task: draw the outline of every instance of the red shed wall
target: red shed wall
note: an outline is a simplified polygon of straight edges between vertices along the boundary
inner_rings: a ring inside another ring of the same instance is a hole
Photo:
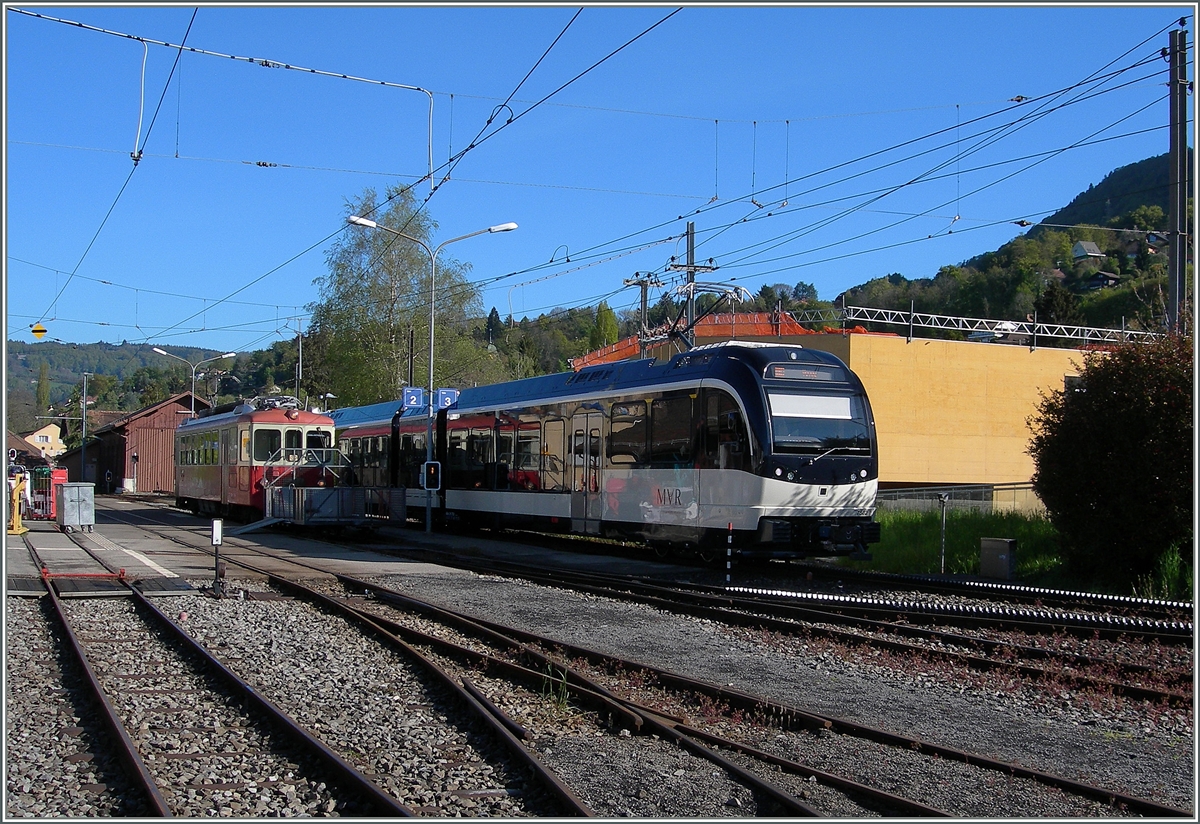
[[[130,421],[125,428],[125,447],[123,459],[123,480],[129,481],[123,485],[128,489],[133,489],[134,469],[132,455],[137,452],[139,458],[136,473],[138,492],[159,492],[174,495],[174,432],[188,410],[184,404],[170,404],[146,416]]]

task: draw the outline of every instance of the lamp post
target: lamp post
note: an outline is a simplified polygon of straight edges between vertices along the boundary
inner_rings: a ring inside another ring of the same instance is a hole
[[[383,230],[416,243],[426,251],[431,261],[430,299],[429,360],[429,386],[427,428],[427,463],[433,461],[433,452],[434,382],[434,333],[436,266],[437,255],[446,245],[487,233],[496,233],[512,231],[518,228],[517,223],[510,222],[486,228],[444,241],[435,248],[431,248],[427,243],[422,240],[363,217],[352,215],[347,217],[347,223],[367,228]],[[432,532],[432,493],[426,492],[426,533]]]
[[[236,357],[236,353],[231,352],[201,360],[194,364],[181,356],[175,355],[157,347],[153,347],[152,351],[162,355],[177,359],[189,365],[191,369],[191,396],[190,400],[191,412],[191,417],[195,418],[195,395],[196,371],[199,366],[205,363],[226,358]]]
[[[81,465],[80,480],[85,483],[87,482],[86,473],[87,466],[86,459],[86,443],[87,435],[86,426],[87,396],[87,379],[95,373],[82,372],[83,379],[81,401],[81,456],[80,454]]]

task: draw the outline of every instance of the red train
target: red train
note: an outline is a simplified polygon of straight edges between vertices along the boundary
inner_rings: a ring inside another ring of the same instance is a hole
[[[263,516],[267,488],[275,486],[334,486],[340,453],[334,444],[334,422],[328,415],[306,411],[297,399],[286,396],[264,397],[216,408],[180,424],[175,435],[175,472],[176,506],[198,513],[233,517],[240,520],[257,520]]]

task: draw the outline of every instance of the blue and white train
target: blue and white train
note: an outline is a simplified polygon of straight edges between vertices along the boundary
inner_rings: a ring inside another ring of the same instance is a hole
[[[868,544],[880,541],[879,525],[873,520],[878,482],[878,448],[871,407],[860,379],[834,355],[793,345],[733,342],[695,348],[664,362],[640,360],[588,367],[582,370],[463,390],[453,408],[437,410],[433,431],[434,459],[441,464],[441,490],[430,493],[421,488],[429,409],[400,409],[397,401],[331,412],[353,478],[365,486],[406,486],[410,515],[423,517],[428,494],[439,519],[492,527],[525,527],[640,540],[660,550],[675,549],[712,559],[731,544],[742,555],[777,557],[865,555]]]

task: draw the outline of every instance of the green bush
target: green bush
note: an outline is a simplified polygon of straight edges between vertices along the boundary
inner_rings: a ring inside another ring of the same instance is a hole
[[[1116,588],[1128,589],[1160,568],[1160,558],[1172,548],[1190,540],[1193,514],[1193,350],[1191,337],[1170,335],[1084,354],[1078,385],[1045,395],[1029,424],[1032,434],[1029,450],[1035,465],[1033,487],[1061,535],[1064,561],[1077,573],[1106,579]]]
[[[1016,577],[1025,581],[1049,579],[1061,566],[1058,533],[1050,522],[1042,515],[1007,512],[984,513],[949,509],[946,520],[946,574],[979,575],[980,538],[1008,538],[1017,540]],[[854,561],[849,563],[857,568],[903,574],[933,574],[941,572],[941,510],[925,512],[880,510],[876,515],[882,530],[882,543],[871,545],[872,562]]]
[[[1057,529],[1045,515],[1011,512],[985,513],[949,509],[946,521],[946,575],[975,576],[980,572],[980,538],[1008,538],[1017,540],[1015,582],[1050,588],[1188,601],[1193,600],[1193,570],[1190,539],[1171,547],[1161,555],[1153,569],[1130,583],[1114,583],[1112,577],[1094,569],[1072,569],[1065,562]],[[873,559],[869,561],[842,560],[841,564],[857,569],[902,574],[939,574],[941,566],[941,512],[937,509],[927,512],[879,510],[876,517],[882,528],[882,542],[870,546]]]

